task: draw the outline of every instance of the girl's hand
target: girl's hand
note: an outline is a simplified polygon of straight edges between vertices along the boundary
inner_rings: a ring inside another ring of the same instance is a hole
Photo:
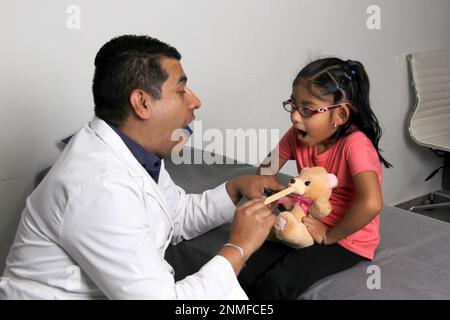
[[[316,219],[310,215],[303,218],[303,222],[306,226],[308,230],[316,243],[322,244],[322,242],[323,238],[327,231],[328,231],[329,227],[327,226],[319,220]]]

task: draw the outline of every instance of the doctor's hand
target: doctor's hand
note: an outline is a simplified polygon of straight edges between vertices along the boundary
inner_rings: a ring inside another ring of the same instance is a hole
[[[271,194],[282,190],[286,188],[284,185],[280,184],[276,176],[269,176],[249,175],[247,176],[240,176],[233,179],[227,182],[226,189],[230,197],[235,204],[239,202],[242,196],[249,200],[263,197],[266,194]]]
[[[264,198],[259,198],[247,202],[236,209],[232,224],[229,240],[229,242],[242,248],[245,258],[248,259],[263,243],[266,239],[272,226],[275,222],[276,216],[272,214],[272,210],[267,207],[264,203]],[[225,247],[218,253],[230,261],[237,275],[245,263],[236,248],[229,247]]]

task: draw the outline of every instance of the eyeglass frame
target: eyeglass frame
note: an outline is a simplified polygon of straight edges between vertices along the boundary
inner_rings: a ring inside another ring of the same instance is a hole
[[[348,103],[341,103],[324,107],[321,107],[317,109],[313,109],[312,107],[306,106],[298,106],[293,103],[292,99],[288,99],[288,100],[282,102],[283,107],[286,111],[290,113],[294,113],[296,111],[303,117],[311,117],[316,114],[319,113],[323,113],[329,111],[333,109],[342,107],[347,106],[352,110],[357,113],[357,110],[352,104]],[[311,111],[313,113],[310,115],[305,115],[301,113],[300,108],[305,108]],[[285,106],[290,105],[292,110],[288,110]]]

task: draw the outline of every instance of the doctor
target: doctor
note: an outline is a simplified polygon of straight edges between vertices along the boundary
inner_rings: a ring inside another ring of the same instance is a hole
[[[263,242],[275,220],[275,216],[262,202],[262,191],[277,191],[284,188],[274,178],[257,176],[238,177],[202,194],[187,194],[173,182],[165,168],[162,158],[169,156],[177,141],[171,141],[171,133],[194,120],[194,111],[201,106],[200,101],[187,86],[187,78],[180,62],[181,56],[175,48],[150,37],[126,35],[112,39],[101,48],[96,57],[93,90],[96,116],[75,135],[45,178],[28,198],[16,236],[8,257],[5,272],[0,281],[0,299],[92,299],[96,298],[131,299],[247,299],[236,278],[246,261]],[[170,242],[174,244],[197,236],[233,219],[229,242],[196,273],[175,283],[173,268],[164,260],[164,253]],[[243,196],[251,200],[236,209],[235,205]]]

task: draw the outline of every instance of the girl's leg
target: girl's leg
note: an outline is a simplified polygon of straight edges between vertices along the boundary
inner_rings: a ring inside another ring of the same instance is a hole
[[[252,299],[256,282],[262,278],[268,271],[272,270],[277,263],[289,252],[294,250],[286,245],[272,241],[267,241],[247,260],[245,269],[243,268],[238,277],[239,282],[244,291],[246,292],[250,299]]]
[[[252,297],[258,299],[295,299],[317,281],[325,277],[347,269],[366,259],[349,251],[338,244],[326,246],[314,244],[313,246],[297,250],[293,250],[288,253],[269,271],[261,278],[256,283]]]

